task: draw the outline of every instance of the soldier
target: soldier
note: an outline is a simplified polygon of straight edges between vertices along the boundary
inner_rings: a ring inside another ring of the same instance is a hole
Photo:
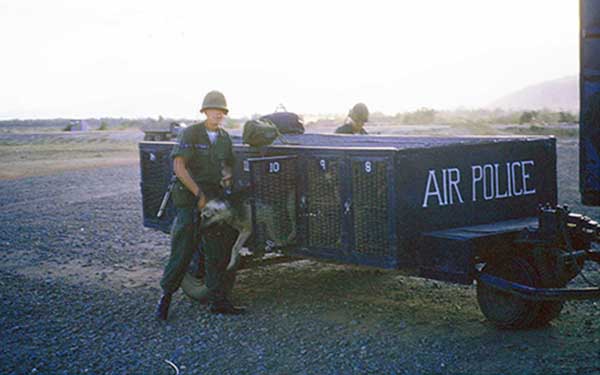
[[[368,134],[364,128],[364,124],[368,122],[369,116],[369,111],[366,105],[362,103],[357,103],[349,112],[346,122],[335,130],[335,133],[340,134],[359,134],[364,135]]]
[[[228,111],[224,95],[217,91],[210,91],[204,98],[201,111],[206,117],[205,121],[185,128],[179,135],[177,144],[172,151],[173,166],[177,179],[172,192],[173,202],[178,211],[171,232],[171,254],[160,283],[163,293],[157,307],[156,316],[162,320],[166,320],[172,295],[179,287],[194,253],[198,246],[198,240],[205,257],[205,284],[208,290],[209,312],[220,314],[241,314],[244,309],[233,306],[226,296],[226,291],[230,291],[235,280],[235,272],[226,272],[231,250],[231,232],[219,224],[199,232],[198,214],[209,200],[221,194],[223,188],[231,184],[234,154],[231,140],[227,132],[219,126]]]

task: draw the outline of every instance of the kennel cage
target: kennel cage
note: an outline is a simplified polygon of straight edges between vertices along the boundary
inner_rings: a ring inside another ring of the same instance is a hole
[[[393,170],[395,149],[302,147],[277,148],[277,153],[286,153],[292,156],[280,156],[249,159],[255,206],[254,212],[265,211],[266,201],[275,202],[285,206],[285,210],[273,211],[277,220],[287,221],[292,206],[296,213],[294,217],[292,246],[285,246],[290,254],[335,260],[350,263],[371,265],[386,268],[394,268],[398,266],[397,258],[394,174]],[[264,226],[258,225],[256,219],[257,247],[271,247],[278,240],[265,236]],[[286,237],[284,233],[270,237]]]
[[[164,195],[167,190],[173,175],[172,162],[170,154],[174,144],[165,142],[142,142],[139,144],[140,170],[140,174],[141,180],[140,185],[142,196],[143,220],[143,225],[146,227],[159,230],[169,234],[172,222],[175,216],[175,208],[171,200],[169,200],[162,216],[157,217]]]
[[[291,254],[387,268],[418,267],[423,275],[439,279],[469,283],[473,279],[472,264],[482,238],[490,241],[512,226],[502,223],[513,220],[530,220],[536,216],[540,204],[556,204],[556,144],[553,138],[528,137],[514,138],[465,138],[387,137],[378,144],[379,137],[358,137],[352,141],[353,147],[334,147],[314,146],[318,141],[319,135],[308,135],[304,141],[309,145],[278,145],[256,148],[238,144],[234,146],[236,161],[234,168],[235,190],[249,189],[252,193],[254,233],[248,245],[251,249],[270,250],[282,247]],[[163,217],[155,217],[172,175],[172,168],[169,157],[173,142],[141,142],[140,148],[144,226],[168,232],[175,210],[170,203]],[[455,235],[444,231],[489,224],[488,231],[457,240]],[[333,143],[330,136],[325,136],[321,143]],[[279,173],[272,173],[275,164],[279,166]]]
[[[286,202],[291,194],[296,196],[296,236],[290,254],[386,268],[417,267],[427,277],[469,284],[474,279],[473,263],[486,241],[494,241],[509,233],[514,234],[533,223],[541,204],[556,204],[556,180],[555,139],[549,138],[488,139],[486,143],[477,137],[470,143],[463,140],[453,143],[434,141],[435,146],[421,147],[426,140],[411,139],[404,146],[398,138],[395,147],[346,147],[272,146],[272,153],[280,156],[249,159],[254,199],[265,199],[263,195],[278,194],[277,198],[269,197],[271,201]],[[295,156],[294,163],[286,168],[296,168],[294,173],[272,173],[273,165],[282,155]],[[276,240],[263,235],[257,245],[272,247]],[[272,186],[289,186],[294,192],[267,189],[264,184]],[[457,236],[462,231],[470,235]],[[262,174],[271,174],[267,180]]]

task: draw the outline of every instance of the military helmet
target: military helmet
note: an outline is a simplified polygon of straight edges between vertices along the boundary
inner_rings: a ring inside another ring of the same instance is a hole
[[[367,107],[364,103],[357,103],[350,111],[349,116],[351,119],[357,122],[361,122],[363,123],[368,121],[369,117],[369,111]]]
[[[221,92],[214,90],[216,91],[209,91],[204,98],[202,105],[201,112],[207,109],[219,109],[223,110],[227,114],[228,112],[227,103],[224,96]]]

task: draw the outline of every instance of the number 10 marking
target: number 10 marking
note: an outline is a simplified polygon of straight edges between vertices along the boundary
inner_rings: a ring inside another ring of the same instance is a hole
[[[280,172],[281,167],[279,162],[270,162],[269,165],[269,173],[276,173]]]

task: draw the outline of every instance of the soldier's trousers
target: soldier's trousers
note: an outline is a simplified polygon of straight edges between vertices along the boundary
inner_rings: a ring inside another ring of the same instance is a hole
[[[202,233],[200,242],[205,261],[205,284],[209,291],[208,296],[209,302],[217,302],[228,297],[236,278],[236,271],[225,272],[230,259],[232,245],[235,240],[235,231],[226,226],[219,225],[210,228]],[[198,223],[194,223],[194,216],[197,212],[194,208],[183,207],[185,208],[177,208],[177,214],[171,230],[171,254],[163,274],[160,284],[164,292],[173,293],[178,289],[195,251],[198,249]]]

